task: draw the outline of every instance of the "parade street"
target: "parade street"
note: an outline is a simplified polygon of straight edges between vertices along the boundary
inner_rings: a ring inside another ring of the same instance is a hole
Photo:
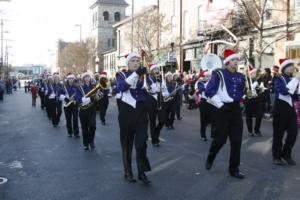
[[[150,186],[146,186],[139,182],[135,183],[129,183],[124,180],[123,173],[115,99],[111,98],[107,116],[107,125],[103,127],[97,114],[96,151],[83,151],[82,139],[68,138],[65,125],[65,118],[62,114],[60,126],[54,128],[47,117],[45,111],[41,110],[38,103],[36,108],[31,107],[31,95],[19,91],[8,97],[0,105],[0,176],[8,179],[7,183],[0,185],[0,200],[64,200],[68,199],[79,200],[103,200],[136,200],[140,199],[173,200],[193,199],[210,200],[214,199],[231,200],[298,200],[300,195],[300,166],[276,166],[272,165],[271,149],[272,137],[271,121],[263,120],[262,131],[264,137],[249,137],[244,129],[241,170],[246,174],[245,180],[238,180],[228,176],[228,164],[229,152],[228,143],[220,152],[211,171],[205,170],[204,166],[210,142],[201,142],[199,131],[199,110],[183,110],[183,121],[175,121],[175,131],[163,129],[161,136],[163,140],[161,147],[153,147],[149,142],[148,149],[149,158],[153,170],[147,175],[152,182]],[[293,153],[295,159],[300,164],[300,146],[298,140]],[[135,177],[137,174],[135,168],[134,170]]]

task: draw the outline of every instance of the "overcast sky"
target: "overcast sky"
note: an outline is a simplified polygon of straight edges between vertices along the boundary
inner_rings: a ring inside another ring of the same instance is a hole
[[[89,6],[97,0],[11,0],[11,3],[0,2],[1,15],[1,19],[10,19],[4,25],[4,30],[8,30],[10,33],[5,34],[3,38],[14,40],[7,43],[11,46],[9,59],[13,61],[13,65],[34,64],[49,64],[51,60],[54,61],[55,57],[50,55],[55,51],[56,43],[59,38],[68,41],[74,41],[79,40],[79,28],[74,26],[77,24],[82,24],[83,34],[84,38],[88,36],[90,31],[90,19]],[[147,5],[155,4],[156,0],[135,0],[135,7],[138,10]],[[127,13],[129,16],[130,12],[130,8],[128,8]],[[131,5],[131,0],[126,1]]]

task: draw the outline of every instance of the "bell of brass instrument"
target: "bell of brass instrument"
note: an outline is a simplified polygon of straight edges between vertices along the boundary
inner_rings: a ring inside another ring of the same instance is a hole
[[[110,82],[107,77],[100,77],[99,82],[100,88],[104,90],[109,89],[110,85]]]
[[[103,88],[101,87],[105,85],[101,85],[101,80],[100,83],[99,83],[89,92],[84,96],[84,97],[88,98],[86,97],[91,97],[95,96],[100,88]],[[80,109],[84,110],[89,108],[94,105],[94,102],[90,102],[90,103],[86,105],[82,105],[81,103],[80,108]]]

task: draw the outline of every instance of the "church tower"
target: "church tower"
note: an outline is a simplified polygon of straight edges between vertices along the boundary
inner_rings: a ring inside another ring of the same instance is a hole
[[[90,7],[92,15],[91,17],[92,23],[92,34],[96,41],[97,47],[97,52],[99,59],[99,70],[103,69],[103,59],[101,59],[103,53],[111,50],[116,49],[116,34],[113,28],[113,24],[125,19],[125,11],[127,6],[129,6],[125,0],[98,0]]]

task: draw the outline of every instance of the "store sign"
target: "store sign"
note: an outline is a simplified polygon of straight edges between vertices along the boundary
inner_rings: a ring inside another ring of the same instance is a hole
[[[173,63],[171,62],[175,63],[176,61],[176,53],[174,52],[169,52],[168,55],[168,62]]]

